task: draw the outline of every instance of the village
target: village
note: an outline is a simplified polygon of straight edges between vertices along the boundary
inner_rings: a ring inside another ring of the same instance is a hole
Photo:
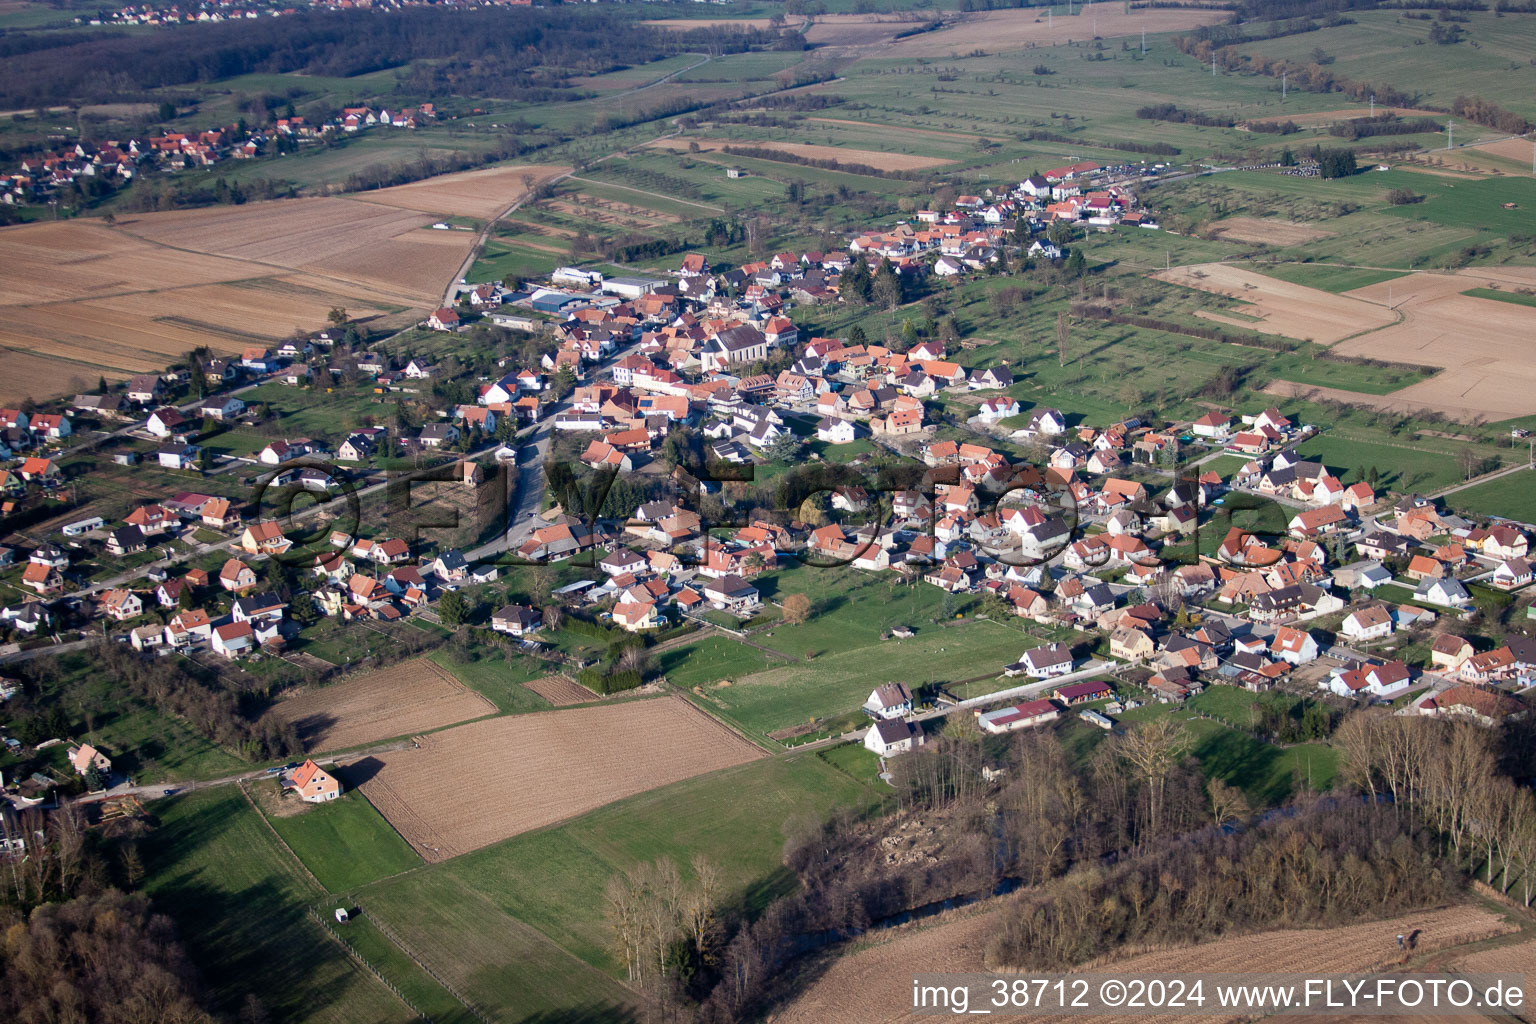
[[[398,108],[345,107],[336,117],[313,124],[295,113],[277,117],[269,128],[246,129],[244,122],[193,132],[168,131],[131,139],[82,140],[54,152],[22,158],[16,171],[0,177],[0,203],[18,207],[56,202],[74,189],[111,191],[145,174],[212,167],[231,161],[244,161],[294,152],[301,145],[322,144],[325,140],[378,128],[413,129],[437,117],[434,103]]]
[[[281,655],[318,622],[427,620],[460,628],[439,612],[445,595],[490,597],[510,565],[591,566],[553,592],[489,611],[484,624],[537,657],[552,606],[634,636],[749,622],[767,610],[753,577],[795,559],[831,572],[885,574],[981,603],[982,614],[1016,618],[1058,636],[994,668],[1002,690],[976,698],[914,692],[898,678],[870,694],[865,746],[885,758],[922,743],[925,716],[971,712],[989,732],[1042,724],[1082,702],[1090,722],[1111,729],[1122,690],[1176,704],[1214,683],[1493,720],[1520,710],[1508,697],[1536,681],[1536,643],[1512,634],[1502,646],[1459,635],[1456,623],[1532,584],[1525,529],[1461,517],[1416,494],[1384,494],[1296,451],[1316,430],[1277,409],[1213,411],[1190,422],[1092,422],[1014,397],[1008,365],[966,366],[964,349],[930,337],[903,349],[851,338],[802,337],[791,314],[892,277],[982,273],[1018,257],[1062,261],[1048,228],[1057,218],[1152,228],[1156,223],[1092,164],[1034,175],[1006,196],[960,196],[950,213],[918,212],[915,224],[851,237],[846,252],[788,252],[721,272],[703,253],[686,253],[669,277],[618,277],[562,266],[540,286],[466,285],[418,331],[450,338],[484,326],[544,340],[538,365],[510,365],[417,429],[372,425],[327,438],[285,437],[240,456],[211,456],[197,440],[247,419],[247,389],[275,384],[300,392],[351,380],[379,395],[415,393],[442,377],[434,359],[337,348],[338,329],[201,364],[200,399],[184,401],[190,374],[148,375],[74,398],[58,412],[0,410],[0,439],[12,459],[0,475],[7,513],[62,496],[69,487],[58,465],[82,441],[71,416],[102,424],[88,444],[137,437],[150,451],[97,449],[121,468],[145,459],[188,480],[113,522],[90,516],[63,523],[36,547],[0,551],[24,597],[0,608],[0,622],[23,647],[99,622],[138,652],[233,660]],[[340,493],[385,486],[383,466],[402,454],[449,469],[445,479],[468,493],[512,476],[504,529],[477,546],[442,546],[364,522],[295,544],[284,525],[218,488],[227,471],[256,470],[261,487],[309,493],[320,524]],[[707,521],[700,505],[736,467],[775,472],[808,462],[844,475],[791,508],[729,528]],[[580,514],[553,482],[555,464],[583,483],[623,481],[633,505],[617,516]],[[159,557],[135,571],[76,571],[83,544],[114,560]],[[908,485],[881,490],[879,470],[897,462],[922,470]]]

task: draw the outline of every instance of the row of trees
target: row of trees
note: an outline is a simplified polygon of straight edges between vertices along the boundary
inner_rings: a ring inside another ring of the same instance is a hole
[[[671,983],[685,985],[701,967],[716,961],[719,932],[718,908],[724,889],[719,867],[698,853],[691,860],[689,877],[685,878],[675,862],[666,856],[610,876],[604,892],[604,911],[611,933],[615,955],[625,966],[629,982],[651,990]]]
[[[1333,740],[1340,753],[1340,773],[1346,784],[1367,795],[1372,802],[1388,798],[1398,816],[1415,820],[1431,830],[1447,855],[1472,870],[1481,866],[1487,881],[1507,893],[1516,877],[1522,880],[1522,898],[1528,907],[1536,897],[1536,799],[1529,788],[1517,785],[1501,770],[1500,757],[1492,742],[1497,734],[1468,721],[1443,722],[1360,711],[1344,719]],[[1529,764],[1507,764],[1503,765],[1528,774]]]

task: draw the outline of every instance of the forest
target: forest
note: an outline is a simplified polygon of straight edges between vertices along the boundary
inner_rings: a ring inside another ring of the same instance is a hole
[[[12,108],[161,99],[154,89],[205,84],[251,73],[290,73],[343,78],[430,60],[430,69],[408,72],[405,83],[431,95],[473,95],[537,101],[579,97],[566,86],[568,78],[605,73],[630,65],[639,53],[654,60],[707,47],[726,54],[782,42],[777,31],[720,27],[683,32],[668,31],[602,10],[477,9],[464,11],[435,8],[368,13],[307,11],[279,18],[179,26],[153,32],[13,33],[0,38],[0,104]]]

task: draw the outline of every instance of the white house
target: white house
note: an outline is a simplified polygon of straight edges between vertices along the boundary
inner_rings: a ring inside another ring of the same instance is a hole
[[[982,403],[977,415],[981,419],[987,422],[995,422],[999,420],[1019,415],[1021,410],[1020,406],[1017,400],[1009,396],[1001,396],[988,399]]]
[[[1420,581],[1414,592],[1415,599],[1443,607],[1464,607],[1472,602],[1470,595],[1464,586],[1455,578],[1435,579],[1426,578]]]
[[[1315,660],[1319,654],[1318,642],[1307,631],[1285,626],[1281,626],[1277,628],[1271,644],[1271,653],[1277,658],[1293,665],[1299,665]]]
[[[858,429],[854,421],[833,417],[825,417],[817,423],[817,434],[818,440],[833,444],[843,444],[852,442],[858,438]]]
[[[892,756],[910,751],[923,744],[926,738],[920,726],[915,726],[903,720],[895,719],[883,719],[874,723],[866,734],[863,742],[866,749],[882,757]]]
[[[913,709],[913,701],[911,692],[903,683],[897,682],[883,685],[874,689],[862,706],[865,711],[876,719],[899,719],[911,713]]]
[[[1392,634],[1394,626],[1390,612],[1382,605],[1370,605],[1351,612],[1342,622],[1340,632],[1355,641],[1364,641],[1382,638]]]

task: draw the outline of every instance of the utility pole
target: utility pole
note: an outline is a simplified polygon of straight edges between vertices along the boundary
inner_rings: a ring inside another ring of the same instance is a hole
[[[1288,71],[1283,69],[1282,74],[1282,102],[1285,101],[1287,94],[1287,81]]]
[[[1371,117],[1374,117],[1374,93],[1372,93],[1370,97],[1370,113]]]
[[[1454,125],[1453,121],[1448,120],[1447,124],[1448,140],[1446,148],[1448,150],[1452,149],[1453,145],[1453,131]]]
[[[1141,32],[1141,52],[1144,57],[1146,53],[1145,28]]]
[[[1212,51],[1212,57],[1211,68],[1213,77],[1217,75],[1216,62],[1216,53],[1214,49]]]

